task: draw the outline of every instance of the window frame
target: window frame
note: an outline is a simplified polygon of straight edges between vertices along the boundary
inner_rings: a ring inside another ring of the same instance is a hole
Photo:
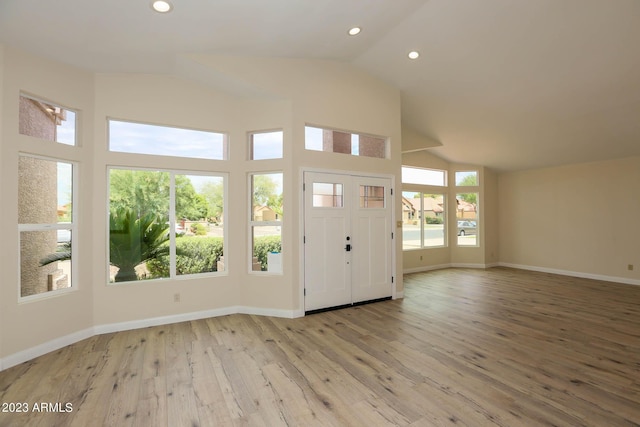
[[[411,251],[429,249],[434,249],[445,248],[449,246],[448,237],[448,211],[447,207],[448,193],[443,191],[441,186],[439,192],[422,189],[410,189],[403,186],[401,197],[403,197],[406,192],[416,193],[420,195],[420,213],[419,217],[420,227],[420,247],[405,248],[403,243],[402,251]],[[443,197],[443,207],[444,211],[442,216],[443,220],[443,245],[425,245],[425,225],[426,225],[424,213],[424,199],[426,194],[434,194]],[[404,217],[403,220],[403,225],[402,234],[404,239]],[[409,185],[415,186],[413,183]]]
[[[71,222],[67,223],[21,223],[18,217],[18,236],[17,243],[18,265],[18,276],[17,287],[18,303],[22,303],[41,300],[66,294],[71,292],[75,292],[78,288],[78,277],[79,271],[77,259],[78,255],[78,221],[79,215],[78,192],[79,162],[67,159],[62,159],[54,157],[28,153],[21,151],[18,154],[18,159],[26,157],[59,163],[65,163],[71,165],[72,170],[71,177],[72,181],[71,186],[71,202],[72,207],[71,218]],[[69,230],[71,238],[71,273],[70,284],[67,288],[57,289],[26,296],[22,296],[22,273],[21,268],[22,258],[21,254],[22,232],[29,232],[52,231],[54,230]],[[20,198],[20,194],[18,190],[18,198]]]
[[[453,179],[454,185],[457,188],[464,188],[466,187],[471,188],[475,188],[479,187],[480,183],[480,175],[478,170],[472,169],[467,169],[463,170],[456,170],[452,171],[453,175]],[[476,178],[476,183],[471,185],[464,185],[458,184],[457,175],[460,173],[474,173]]]
[[[19,103],[18,110],[20,107],[21,98],[23,98],[44,104],[48,104],[54,107],[60,108],[74,114],[73,143],[69,144],[64,142],[60,142],[56,140],[49,140],[32,135],[23,133],[20,132],[20,125],[19,123],[18,134],[41,141],[52,142],[57,146],[62,147],[80,147],[79,128],[79,123],[80,113],[77,109],[70,108],[57,102],[50,101],[42,97],[36,96],[20,90],[19,97]],[[20,122],[20,110],[18,114]]]
[[[455,216],[456,224],[455,222],[456,238],[455,242],[458,248],[476,248],[480,247],[480,236],[481,232],[480,221],[480,192],[478,186],[472,187],[456,187],[455,197],[456,211]],[[458,221],[465,221],[465,218],[458,218],[458,196],[462,194],[476,194],[475,213],[475,218],[470,219],[476,223],[475,244],[460,244],[460,237],[461,237],[458,233]],[[476,190],[474,191],[460,191],[459,188],[468,188]]]
[[[248,158],[250,161],[273,160],[280,160],[284,158],[284,129],[272,129],[268,130],[252,131],[248,132]],[[280,152],[280,157],[271,157],[255,158],[255,147],[254,136],[262,134],[273,134],[276,133],[281,133],[282,137],[279,148]]]
[[[390,138],[387,136],[376,135],[368,133],[348,131],[339,129],[306,123],[304,129],[305,134],[304,145],[305,150],[310,151],[349,155],[351,156],[375,159],[386,160],[390,160]],[[336,132],[351,135],[351,139],[348,153],[334,150],[325,150],[324,145],[319,149],[311,147],[307,139],[307,128],[325,131]],[[382,156],[374,156],[361,154],[360,139],[361,137],[377,139],[381,140],[384,145],[382,150],[383,154]],[[357,137],[357,153],[353,153],[353,140],[354,136]]]
[[[417,166],[408,164],[401,164],[401,177],[402,187],[401,198],[405,192],[420,193],[420,247],[410,248],[405,249],[403,244],[403,251],[408,251],[449,248],[450,244],[449,218],[450,214],[448,205],[450,200],[449,187],[449,171],[444,169]],[[438,195],[443,197],[443,241],[443,245],[425,246],[425,239],[424,198],[428,194]],[[431,183],[424,183],[406,182],[402,180],[402,171],[406,169],[420,170],[430,172],[436,172],[442,175],[442,185]],[[404,236],[404,226],[403,228],[403,238]]]
[[[282,217],[280,220],[266,221],[254,221],[254,203],[253,178],[257,175],[269,175],[280,174],[282,178],[282,183],[284,187],[284,170],[273,170],[271,171],[254,171],[248,172],[248,177],[247,181],[248,185],[248,203],[249,207],[248,212],[248,249],[247,266],[249,275],[284,275],[284,262],[281,263],[280,271],[271,271],[253,270],[254,244],[254,228],[262,226],[273,226],[280,227],[281,251],[281,255],[284,250],[282,243],[284,221]],[[284,188],[282,188],[283,201],[284,199]],[[283,262],[283,256],[279,257]],[[284,201],[283,206],[284,209]]]
[[[190,160],[217,161],[229,161],[229,134],[225,132],[210,130],[199,129],[181,126],[155,123],[132,120],[122,119],[106,116],[107,126],[107,151],[111,153],[129,155],[155,156],[163,158],[172,158]],[[125,123],[129,124],[162,128],[208,133],[222,135],[222,158],[206,157],[180,156],[173,154],[168,154],[126,151],[114,150],[111,143],[112,138],[111,131],[111,122]]]
[[[154,283],[172,280],[176,281],[225,276],[229,275],[228,236],[228,227],[225,220],[223,230],[223,249],[225,270],[221,271],[216,271],[181,275],[177,274],[176,233],[177,220],[176,215],[176,186],[175,179],[176,175],[203,176],[219,177],[223,179],[223,214],[227,213],[228,203],[228,186],[229,176],[228,172],[190,170],[178,169],[157,168],[149,166],[144,167],[109,164],[106,170],[106,244],[106,284],[115,286],[145,283]],[[169,256],[169,277],[142,279],[119,282],[111,281],[110,269],[111,265],[110,252],[110,226],[109,222],[111,199],[111,170],[143,171],[169,173],[169,210],[168,214],[170,251]]]
[[[407,185],[411,185],[423,187],[445,188],[448,187],[448,175],[447,170],[432,168],[428,168],[406,165],[402,165],[401,170],[401,181],[402,179],[402,173],[405,169],[409,169],[418,171],[433,172],[437,172],[442,174],[442,184],[425,183],[417,182],[408,182],[402,181],[403,186]]]

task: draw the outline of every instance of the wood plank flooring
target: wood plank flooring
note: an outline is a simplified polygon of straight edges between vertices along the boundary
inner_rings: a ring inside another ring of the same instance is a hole
[[[405,275],[405,298],[291,319],[235,315],[96,336],[12,368],[0,373],[0,402],[26,402],[30,413],[0,413],[0,426],[317,426],[600,426],[640,426],[640,287],[502,268],[486,270],[453,269]],[[72,412],[33,412],[33,407],[41,402],[72,404]]]

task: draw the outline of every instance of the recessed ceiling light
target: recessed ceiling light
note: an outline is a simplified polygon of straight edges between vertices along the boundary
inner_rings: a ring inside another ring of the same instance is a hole
[[[420,55],[418,51],[412,51],[408,53],[408,57],[413,60],[417,59]]]
[[[171,11],[173,7],[171,3],[165,0],[156,0],[152,2],[152,8],[156,11],[160,13],[166,13]]]
[[[349,29],[348,33],[350,36],[354,36],[360,33],[361,32],[361,28],[359,27],[354,27],[350,29]]]

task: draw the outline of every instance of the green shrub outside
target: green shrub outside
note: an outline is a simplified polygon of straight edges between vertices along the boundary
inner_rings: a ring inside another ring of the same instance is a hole
[[[219,257],[223,255],[223,239],[220,237],[205,237],[181,236],[176,238],[176,271],[178,275],[195,274],[217,271],[217,262]],[[169,255],[163,255],[147,262],[147,267],[152,277],[169,277]]]
[[[260,237],[256,237],[254,240],[254,256],[257,257],[258,261],[261,265],[261,270],[266,272],[267,268],[267,256],[269,252],[281,252],[281,236],[264,236]]]
[[[193,223],[190,228],[191,228],[191,232],[192,232],[197,236],[205,236],[207,233],[207,229],[203,224],[199,223]]]
[[[223,254],[223,239],[219,237],[180,236],[176,238],[176,270],[178,275],[196,274],[217,271],[217,261]],[[257,258],[264,272],[267,268],[267,256],[269,252],[281,252],[281,236],[264,236],[255,238],[254,254]],[[162,255],[154,259],[147,261],[147,267],[152,278],[163,277],[169,277],[169,255]],[[168,242],[162,244],[168,246]]]
[[[426,217],[426,219],[425,219],[427,224],[443,224],[443,219],[440,217]]]

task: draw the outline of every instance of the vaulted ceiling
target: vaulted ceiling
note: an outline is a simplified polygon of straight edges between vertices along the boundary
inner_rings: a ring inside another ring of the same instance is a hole
[[[513,170],[640,155],[640,0],[315,0],[173,0],[173,11],[164,15],[152,11],[149,0],[111,0],[103,3],[92,0],[1,0],[0,5],[0,43],[98,72],[132,72],[173,73],[179,56],[194,53],[327,59],[349,62],[401,90],[403,125],[421,135],[431,152],[450,161],[484,165],[500,170]],[[355,37],[347,36],[347,29],[359,25],[363,31]],[[407,58],[410,49],[421,52],[416,61]]]

